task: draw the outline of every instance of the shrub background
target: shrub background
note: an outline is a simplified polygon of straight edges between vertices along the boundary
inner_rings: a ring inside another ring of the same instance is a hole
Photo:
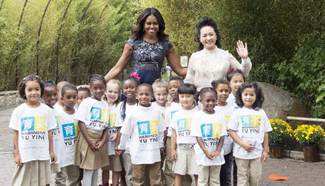
[[[318,89],[325,81],[325,2],[316,0],[302,0],[290,1],[268,0],[251,1],[245,0],[111,0],[63,0],[59,1],[51,0],[0,0],[0,90],[16,90],[17,82],[24,76],[31,73],[37,73],[44,79],[60,80],[65,79],[77,84],[85,83],[89,73],[105,73],[114,65],[121,54],[125,42],[128,38],[138,12],[149,6],[158,7],[165,19],[167,32],[179,55],[189,55],[197,50],[197,44],[194,40],[196,32],[195,27],[198,17],[206,15],[213,17],[217,22],[220,28],[222,39],[222,48],[226,49],[235,54],[235,41],[240,39],[248,42],[250,56],[253,62],[253,69],[249,79],[272,83],[298,95],[312,110],[314,117],[325,117],[325,101],[315,102],[317,96],[321,94]]]

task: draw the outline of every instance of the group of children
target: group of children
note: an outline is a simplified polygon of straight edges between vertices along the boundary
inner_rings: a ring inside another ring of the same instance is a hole
[[[262,162],[268,158],[268,137],[267,132],[271,131],[270,123],[265,113],[261,108],[263,101],[263,95],[256,83],[244,83],[244,76],[239,70],[229,75],[229,81],[225,80],[213,81],[210,87],[202,88],[198,93],[195,85],[183,83],[182,79],[175,77],[168,82],[157,80],[152,85],[139,83],[137,79],[131,78],[124,80],[123,85],[117,80],[106,81],[101,75],[95,74],[89,77],[89,87],[83,86],[78,88],[74,85],[64,81],[57,84],[50,82],[43,83],[39,76],[33,75],[26,76],[19,84],[19,94],[26,101],[13,111],[9,126],[14,132],[14,158],[17,166],[12,185],[48,185],[51,181],[51,172],[55,174],[55,185],[97,185],[98,169],[102,170],[102,186],[109,185],[109,179],[112,186],[121,185],[133,186],[150,185],[154,186],[163,185],[173,185],[177,186],[189,184],[204,185],[258,185],[261,175]],[[112,179],[108,178],[111,171]]]

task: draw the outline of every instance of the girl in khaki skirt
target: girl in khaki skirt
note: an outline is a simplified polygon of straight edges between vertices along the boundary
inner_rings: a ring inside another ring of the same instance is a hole
[[[16,108],[13,112],[11,117],[9,127],[14,131],[14,158],[17,166],[12,183],[13,186],[43,186],[50,183],[50,159],[54,162],[56,158],[53,151],[52,130],[56,127],[56,123],[53,111],[46,105],[40,102],[40,99],[44,91],[44,86],[40,78],[35,75],[30,75],[22,79],[19,85],[19,95],[26,101]]]
[[[82,185],[93,186],[97,185],[98,169],[103,167],[108,166],[109,162],[107,154],[107,147],[106,143],[108,138],[109,116],[108,105],[106,101],[102,101],[102,97],[105,91],[106,85],[105,79],[100,75],[94,74],[90,76],[89,82],[90,86],[91,96],[83,100],[80,105],[76,113],[75,118],[78,122],[81,135],[79,136],[79,140],[77,144],[75,164],[80,166],[80,168],[84,169],[83,174],[83,178]]]
[[[111,186],[118,186],[122,168],[120,157],[120,156],[115,154],[115,149],[117,138],[117,133],[120,128],[117,124],[117,106],[119,102],[120,93],[121,87],[120,81],[115,79],[113,79],[108,81],[106,85],[106,91],[105,95],[104,100],[108,103],[110,112],[110,127],[108,131],[109,135],[108,145],[107,146],[108,148],[109,166],[102,169],[102,186],[109,186],[109,172],[111,169],[112,173],[112,182]]]

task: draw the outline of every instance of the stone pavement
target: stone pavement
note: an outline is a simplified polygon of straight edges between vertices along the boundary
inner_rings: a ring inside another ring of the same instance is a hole
[[[263,172],[261,184],[263,186],[284,186],[288,185],[293,186],[320,186],[325,185],[325,162],[307,163],[300,160],[286,159],[271,159],[263,165]],[[14,161],[12,155],[12,134],[8,128],[10,116],[13,109],[9,109],[5,110],[0,110],[0,165],[0,186],[5,186],[10,185],[12,176],[14,171],[15,167]],[[278,174],[288,176],[289,178],[287,181],[279,182],[270,181],[267,179],[270,174]]]

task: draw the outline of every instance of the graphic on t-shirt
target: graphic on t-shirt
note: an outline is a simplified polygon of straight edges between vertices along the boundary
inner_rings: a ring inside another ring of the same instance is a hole
[[[242,117],[241,115],[242,132],[245,133],[259,133],[259,128],[261,124],[261,116],[259,115],[243,115]]]
[[[90,124],[86,127],[100,129],[104,129],[108,127],[109,127],[109,114],[108,109],[97,107],[92,107],[90,111]]]
[[[224,115],[224,118],[227,123],[229,122],[231,115]]]
[[[150,121],[142,121],[137,123],[138,127],[138,132],[139,136],[144,136],[157,135],[158,133],[158,121],[156,120],[152,120]]]
[[[58,136],[60,134],[59,125],[59,117],[57,116],[55,116],[56,120],[56,128],[52,129],[52,135],[54,136]]]
[[[188,118],[183,118],[178,120],[177,121],[177,132],[179,136],[189,136],[190,134],[191,124],[191,120]]]
[[[141,121],[137,122],[138,132],[138,134],[140,142],[141,143],[153,142],[157,142],[159,140],[157,139],[158,133],[158,120],[151,120],[149,121]]]
[[[66,124],[62,124],[63,137],[66,138],[76,137],[78,134],[78,125],[77,127],[76,123],[68,123]]]
[[[24,132],[45,132],[46,130],[46,125],[45,118],[42,116],[35,116],[30,117],[25,117],[21,118],[21,131]]]
[[[116,125],[116,114],[114,113],[112,113],[109,115],[110,127],[115,127]]]
[[[72,123],[70,123],[62,124],[63,137],[64,143],[66,146],[74,144],[78,135],[78,126],[76,122]]]
[[[206,123],[201,125],[201,129],[202,139],[219,139],[221,135],[222,129],[222,125],[217,123]]]
[[[175,111],[171,111],[170,114],[170,119],[172,119],[174,114],[179,110],[173,110]]]
[[[240,117],[242,118],[241,119],[242,127],[245,128],[256,128],[260,127],[261,123],[261,116],[259,115],[244,115]]]
[[[20,121],[21,121],[21,136],[23,140],[45,140],[45,136],[47,129],[46,121],[44,116],[31,116],[29,117],[22,117]]]

